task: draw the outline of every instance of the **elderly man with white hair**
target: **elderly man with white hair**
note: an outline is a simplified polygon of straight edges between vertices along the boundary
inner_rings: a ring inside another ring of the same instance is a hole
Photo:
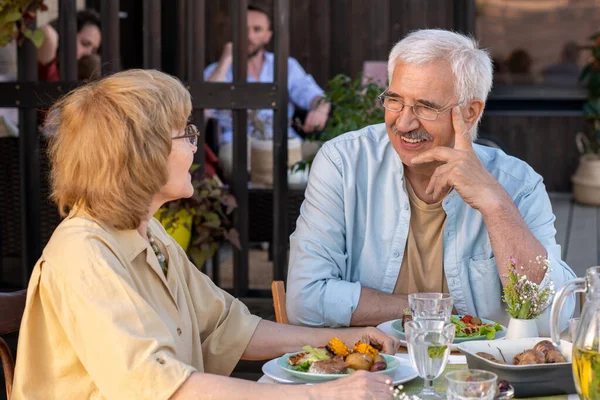
[[[576,276],[561,259],[560,247],[555,240],[554,215],[541,177],[527,164],[498,150],[473,143],[492,83],[492,64],[489,55],[471,38],[446,30],[419,30],[411,33],[393,47],[388,62],[389,88],[379,96],[385,111],[385,122],[342,135],[324,144],[314,161],[296,230],[292,235],[288,282],[287,310],[291,323],[319,326],[374,325],[401,317],[407,305],[407,294],[417,292],[443,292],[452,294],[457,312],[508,322],[501,299],[509,258],[517,259],[529,279],[537,283],[553,281],[557,288]],[[564,328],[574,308],[574,300],[570,298],[561,317]],[[541,334],[549,331],[547,311],[538,324]],[[539,256],[548,257],[551,268],[546,269],[533,261]]]

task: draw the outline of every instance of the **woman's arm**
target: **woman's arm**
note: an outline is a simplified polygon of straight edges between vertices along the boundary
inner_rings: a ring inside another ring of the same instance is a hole
[[[45,25],[39,28],[44,34],[44,40],[42,44],[38,50],[38,60],[42,65],[46,65],[52,62],[56,58],[59,40],[58,33],[51,25]]]
[[[264,384],[216,375],[195,372],[185,381],[169,400],[207,399],[216,400],[222,399],[233,400],[249,399],[274,400],[285,399],[289,400],[312,399],[327,399],[338,398],[348,400],[370,400],[391,399],[393,388],[389,376],[383,374],[371,373],[364,371],[358,371],[345,378],[316,385],[280,385]]]
[[[285,353],[299,351],[305,345],[310,345],[314,347],[326,345],[331,338],[336,336],[351,347],[359,340],[373,344],[382,349],[383,353],[394,354],[400,345],[398,340],[387,335],[375,328],[348,328],[336,329],[314,328],[280,324],[262,319],[256,329],[241,359],[252,360],[259,360],[268,359],[280,356]]]

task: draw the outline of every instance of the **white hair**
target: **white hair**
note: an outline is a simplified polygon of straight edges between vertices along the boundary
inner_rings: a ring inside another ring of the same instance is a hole
[[[425,65],[440,60],[445,60],[449,63],[455,78],[454,90],[459,102],[464,102],[479,99],[485,103],[492,86],[492,80],[493,74],[492,61],[487,51],[479,48],[475,39],[455,32],[439,29],[425,29],[411,32],[404,38],[394,45],[389,55],[388,64],[388,77],[391,84],[394,68],[398,62],[419,66]],[[477,127],[481,118],[481,114],[469,133],[473,141],[477,136]]]

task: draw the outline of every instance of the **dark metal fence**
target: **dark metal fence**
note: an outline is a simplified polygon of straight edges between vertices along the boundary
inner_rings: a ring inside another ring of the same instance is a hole
[[[240,251],[234,250],[234,296],[249,295],[248,276],[249,212],[247,162],[247,109],[260,108],[275,109],[274,143],[274,170],[273,201],[274,279],[284,279],[287,266],[287,252],[288,234],[286,209],[287,189],[287,60],[289,53],[289,0],[274,0],[274,16],[275,78],[273,83],[247,83],[247,35],[246,20],[247,0],[231,0],[233,36],[234,40],[233,83],[203,83],[204,58],[206,42],[204,28],[205,0],[177,0],[177,28],[184,40],[178,48],[178,75],[192,95],[195,120],[203,127],[203,108],[227,108],[233,110],[234,135],[233,139],[234,155],[233,178],[231,189],[239,202],[235,220],[242,247]],[[61,32],[61,44],[59,48],[60,82],[37,82],[37,52],[32,43],[26,40],[18,51],[18,81],[0,83],[0,107],[19,107],[19,139],[20,181],[22,205],[11,205],[21,211],[21,257],[22,287],[26,286],[33,266],[40,256],[43,245],[40,233],[41,188],[46,178],[40,174],[40,141],[37,123],[37,109],[49,107],[57,98],[77,86],[75,0],[59,0],[59,24]],[[119,0],[99,1],[102,26],[102,74],[107,75],[120,70],[119,25]],[[144,68],[161,69],[161,0],[144,0],[143,7],[143,29]],[[197,162],[204,164],[204,136],[197,152]],[[7,240],[2,238],[0,245]]]

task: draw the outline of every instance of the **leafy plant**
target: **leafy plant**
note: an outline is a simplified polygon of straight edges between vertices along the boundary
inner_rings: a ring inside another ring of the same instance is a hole
[[[44,4],[44,0],[5,0],[0,3],[0,47],[5,46],[15,39],[20,46],[25,38],[31,40],[38,49],[44,41],[44,33],[39,29],[32,30],[31,27],[38,11],[46,11],[48,7]]]
[[[264,118],[260,116],[260,110],[253,109],[248,111],[248,119],[250,126],[250,133],[251,137],[262,140],[270,139],[272,136],[272,117],[266,117]]]
[[[594,153],[600,155],[600,32],[597,32],[589,38],[593,43],[585,48],[590,51],[591,55],[588,62],[581,73],[580,80],[587,83],[588,91],[588,100],[583,109],[585,117],[589,121],[591,128],[583,140],[584,144],[578,144],[581,152]]]
[[[377,97],[386,89],[372,80],[363,81],[362,76],[353,79],[343,74],[338,74],[328,82],[324,101],[331,103],[332,109],[325,127],[318,140],[325,142],[345,133],[357,130],[369,125],[383,122],[384,116],[384,109],[379,106]],[[297,162],[292,168],[293,171],[303,170],[312,163],[312,159]]]
[[[326,95],[326,99],[332,106],[332,112],[328,120],[320,140],[326,141],[336,137],[344,133],[360,129],[368,125],[383,122],[384,113],[383,108],[379,106],[377,97],[386,89],[371,80],[363,83],[361,76],[353,79],[343,74],[339,74],[328,82]]]
[[[540,315],[552,302],[555,293],[554,284],[550,279],[546,285],[541,286],[527,279],[527,275],[518,271],[524,269],[523,265],[518,268],[516,260],[510,258],[507,277],[508,281],[503,291],[502,301],[508,305],[507,311],[513,318],[522,319],[533,319]],[[549,273],[549,260],[540,256],[536,257],[536,263]]]
[[[188,252],[197,266],[200,267],[215,254],[220,242],[227,241],[237,248],[241,248],[238,231],[234,227],[232,216],[233,211],[237,208],[237,201],[225,186],[220,185],[216,180],[202,176],[197,165],[192,168],[192,183],[194,187],[194,193],[192,197],[170,202],[164,206],[166,213],[163,219],[165,228],[168,230],[176,224],[188,225],[183,220],[179,211],[185,208],[192,216],[192,226],[184,226],[192,232],[191,244]]]

